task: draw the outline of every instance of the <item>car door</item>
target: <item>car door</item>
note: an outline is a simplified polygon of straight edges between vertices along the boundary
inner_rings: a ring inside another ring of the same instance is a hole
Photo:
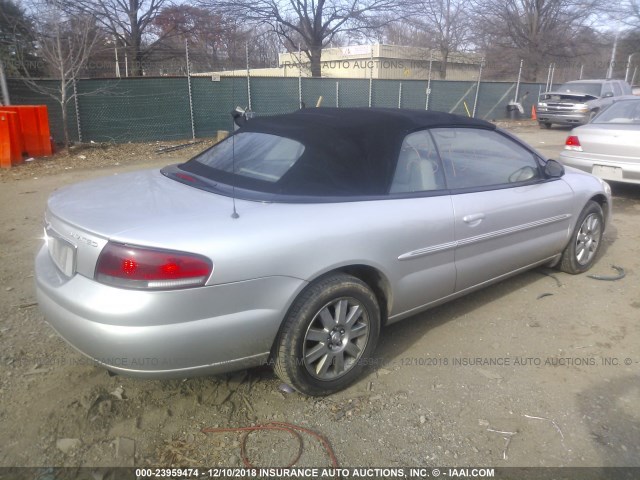
[[[396,220],[401,221],[402,226],[395,229],[392,248],[394,259],[393,282],[397,287],[394,292],[393,306],[389,321],[395,321],[412,312],[452,294],[455,287],[454,242],[454,220],[453,207],[446,186],[443,169],[432,138],[427,129],[409,134],[405,138],[400,151],[389,195],[396,213]]]
[[[443,163],[447,184],[450,189],[454,212],[456,284],[456,292],[464,291],[552,257],[562,251],[567,239],[570,222],[573,192],[562,179],[546,179],[536,154],[513,139],[497,131],[474,128],[444,128],[431,130]]]

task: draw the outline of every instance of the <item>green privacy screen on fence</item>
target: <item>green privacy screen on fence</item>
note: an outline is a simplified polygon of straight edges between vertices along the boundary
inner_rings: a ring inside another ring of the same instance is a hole
[[[77,142],[81,133],[82,141],[109,142],[173,141],[192,138],[192,125],[196,137],[211,137],[219,130],[232,130],[232,123],[230,113],[236,106],[250,107],[258,115],[271,115],[295,111],[302,101],[306,107],[314,107],[322,96],[321,106],[342,107],[376,107],[425,109],[427,105],[427,80],[376,80],[317,78],[272,78],[262,77],[240,78],[225,77],[213,80],[209,77],[191,77],[191,99],[193,110],[193,120],[191,114],[188,79],[184,77],[144,78],[86,79],[78,81],[77,117],[75,101],[68,102],[70,138]],[[477,83],[472,81],[432,81],[428,101],[429,110],[445,111],[463,115],[472,114],[475,104],[475,117],[491,120],[506,118],[507,104],[515,98],[516,82],[481,82],[476,102]],[[60,105],[55,100],[33,91],[19,80],[8,80],[12,104],[48,104],[52,135],[57,142],[63,138]],[[541,89],[540,84],[520,84],[518,96],[524,106],[524,116],[528,117]],[[56,87],[56,80],[41,80],[45,84]]]

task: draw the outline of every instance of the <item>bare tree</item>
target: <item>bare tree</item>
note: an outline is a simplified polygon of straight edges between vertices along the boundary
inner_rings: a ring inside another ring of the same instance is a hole
[[[298,50],[298,43],[309,60],[312,76],[317,77],[321,76],[321,59],[322,49],[330,44],[336,35],[342,32],[349,34],[377,28],[389,21],[387,16],[397,5],[397,0],[236,0],[202,0],[205,5],[222,7],[250,22],[267,25],[281,37],[289,50]]]
[[[465,0],[419,0],[410,3],[410,23],[420,32],[424,32],[428,42],[427,46],[436,48],[440,54],[439,65],[439,75],[441,79],[446,79],[447,67],[450,53],[459,51],[466,46],[470,38],[470,16],[468,11],[469,3]]]
[[[78,94],[74,85],[85,66],[100,36],[99,31],[96,27],[94,18],[84,16],[65,17],[61,11],[51,7],[46,4],[38,5],[38,18],[34,22],[34,33],[39,57],[48,67],[50,76],[58,80],[56,83],[42,82],[32,76],[27,68],[21,67],[22,79],[30,89],[53,99],[60,105],[63,126],[64,142],[65,147],[68,153],[70,142],[68,119],[68,104],[75,99]],[[28,60],[18,48],[17,53],[18,64],[23,65]]]
[[[129,60],[133,63],[130,71],[133,76],[140,76],[144,74],[143,66],[145,58],[164,38],[173,33],[165,31],[160,37],[155,36],[151,38],[151,31],[155,20],[162,8],[170,4],[170,0],[55,0],[67,12],[74,14],[92,15],[117,41],[127,49]]]
[[[610,16],[620,24],[624,25],[625,30],[616,32],[618,38],[617,59],[615,57],[614,74],[617,66],[618,72],[623,77],[627,77],[627,80],[632,81],[634,71],[638,80],[637,71],[640,61],[640,0],[624,0],[612,6]],[[614,41],[612,33],[609,45]],[[609,53],[612,48],[609,46]]]
[[[417,47],[426,47],[432,45],[432,37],[431,32],[425,30],[410,20],[405,22],[391,22],[384,26],[380,36],[379,43],[386,43],[392,45],[399,45]]]
[[[154,22],[158,37],[164,37],[163,41],[158,44],[158,48],[151,54],[152,58],[184,58],[185,39],[189,45],[191,67],[201,71],[221,70],[231,68],[240,68],[246,64],[246,49],[248,45],[250,65],[255,68],[276,64],[280,43],[275,33],[264,27],[251,28],[251,26],[233,16],[207,8],[183,4],[169,6],[161,11]]]
[[[613,18],[620,21],[633,29],[640,29],[640,0],[623,0],[614,7]]]
[[[584,40],[589,26],[597,18],[597,14],[603,11],[605,0],[473,0],[476,17],[476,28],[479,34],[476,42],[492,53],[497,61],[510,56],[524,59],[524,78],[528,80],[540,80],[543,72],[545,61],[549,59],[572,59],[577,55],[587,52],[590,46],[576,40]]]
[[[257,29],[252,29],[249,39],[249,53],[252,66],[261,67],[278,66],[279,54],[282,44],[279,37],[272,31],[262,26]],[[335,42],[336,37],[333,38]]]
[[[0,61],[5,65],[5,73],[10,76],[19,75],[18,66],[16,63],[16,51],[18,50],[22,53],[23,57],[29,57],[30,61],[21,67],[27,67],[32,74],[36,74],[38,70],[38,65],[34,55],[35,51],[34,45],[33,24],[31,17],[22,7],[20,4],[12,0],[0,0]]]

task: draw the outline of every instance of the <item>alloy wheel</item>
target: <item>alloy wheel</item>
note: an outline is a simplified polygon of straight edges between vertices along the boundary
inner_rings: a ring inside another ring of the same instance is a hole
[[[576,237],[576,261],[581,265],[585,265],[589,263],[597,252],[601,235],[602,226],[598,215],[592,213],[585,218]]]
[[[357,364],[364,351],[368,341],[370,329],[369,316],[362,303],[353,297],[344,297],[332,301],[320,309],[309,325],[304,338],[303,357],[305,366],[309,374],[318,380],[333,380],[346,374]]]

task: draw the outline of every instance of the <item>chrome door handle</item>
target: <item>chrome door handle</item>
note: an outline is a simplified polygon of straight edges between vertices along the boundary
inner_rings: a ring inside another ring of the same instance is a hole
[[[475,214],[467,215],[463,217],[463,221],[466,223],[473,224],[473,223],[477,224],[478,223],[486,217],[483,213],[477,213]]]

